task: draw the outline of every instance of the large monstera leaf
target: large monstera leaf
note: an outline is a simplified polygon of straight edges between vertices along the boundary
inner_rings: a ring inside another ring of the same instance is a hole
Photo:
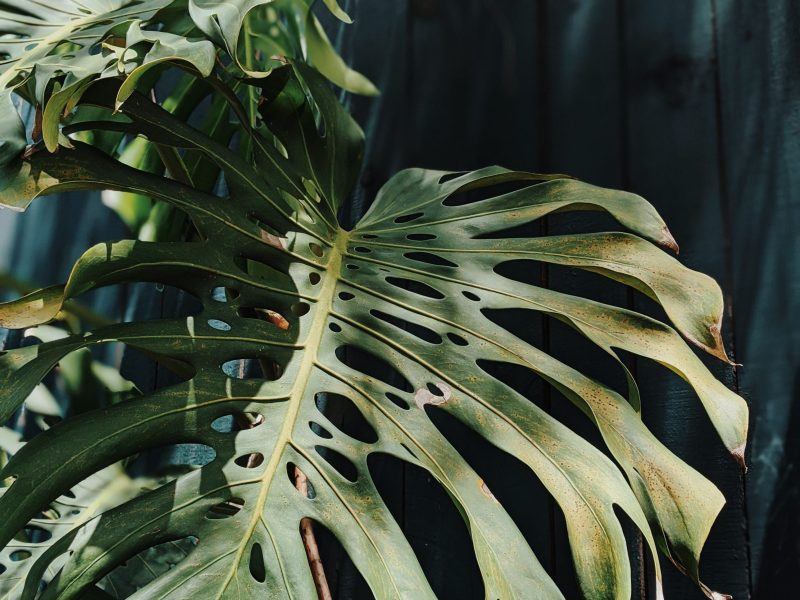
[[[105,466],[146,449],[178,443],[199,443],[213,448],[215,460],[160,487],[107,510],[45,548],[31,547],[23,598],[35,598],[41,571],[58,558],[63,565],[40,597],[78,598],[129,558],[161,543],[193,537],[200,541],[187,558],[131,596],[135,598],[312,598],[316,592],[299,528],[303,518],[322,524],[338,538],[378,599],[435,597],[406,538],[374,485],[367,457],[383,452],[425,469],[444,487],[467,523],[488,598],[562,597],[513,522],[481,478],[432,423],[428,411],[445,410],[499,448],[523,461],[548,489],[564,513],[580,585],[587,598],[630,598],[631,576],[623,530],[614,508],[621,508],[641,530],[653,553],[658,548],[697,580],[701,547],[724,500],[715,486],[667,450],[644,426],[634,381],[626,398],[526,342],[524,332],[504,330],[497,315],[507,310],[540,312],[568,323],[606,353],[623,350],[658,361],[692,384],[728,450],[741,457],[748,422],[744,402],[713,377],[683,339],[722,357],[720,338],[721,295],[714,281],[688,269],[656,246],[676,247],[655,209],[636,195],[597,188],[575,180],[490,168],[464,174],[407,169],[388,181],[354,231],[342,230],[335,218],[358,173],[363,136],[316,73],[300,64],[280,69],[258,83],[263,123],[242,126],[248,157],[203,134],[137,93],[119,107],[126,121],[112,118],[120,85],[105,81],[88,88],[80,101],[106,108],[108,118],[74,126],[136,133],[155,143],[203,154],[223,171],[227,192],[222,198],[178,181],[133,169],[83,143],[51,153],[38,147],[27,153],[21,176],[0,195],[2,204],[22,208],[37,196],[65,189],[112,189],[164,200],[187,214],[198,233],[193,242],[114,241],[91,248],[76,263],[67,282],[0,306],[0,326],[29,327],[56,317],[66,300],[103,285],[150,280],[181,288],[199,298],[203,311],[184,318],[118,324],[0,354],[0,420],[6,420],[62,357],[91,345],[120,342],[147,353],[182,375],[184,381],[119,404],[73,417],[32,439],[0,470],[0,481],[11,481],[0,497],[0,545],[4,545],[62,493]],[[503,264],[521,260],[567,265],[596,272],[640,290],[661,304],[675,328],[638,313],[516,281],[504,275]],[[489,363],[515,364],[539,375],[592,419],[615,462],[490,373]],[[524,226],[551,213],[587,210],[608,212],[627,231],[537,238]],[[335,426],[325,407],[336,403],[353,407],[366,423],[358,432]],[[254,378],[229,368],[249,359],[262,367]],[[492,186],[511,183],[515,191],[491,195]],[[484,200],[467,195],[481,189]]]

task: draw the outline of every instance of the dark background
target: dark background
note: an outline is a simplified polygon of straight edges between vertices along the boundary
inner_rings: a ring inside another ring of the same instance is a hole
[[[789,0],[752,1],[694,0],[349,0],[341,3],[356,22],[348,27],[325,23],[345,58],[383,90],[380,99],[342,97],[367,132],[368,152],[360,183],[344,219],[353,222],[393,172],[408,165],[457,170],[495,164],[527,170],[564,172],[599,185],[630,190],[647,197],[664,216],[681,247],[681,261],[718,279],[726,293],[725,341],[734,360],[744,365],[735,370],[708,361],[716,375],[749,401],[752,413],[746,477],[726,454],[694,394],[676,377],[649,361],[628,359],[641,384],[644,420],[673,451],[718,484],[728,501],[711,533],[701,564],[702,579],[711,587],[740,599],[790,596],[800,563],[800,407],[793,406],[800,387],[800,329],[794,321],[800,312],[800,169],[800,4]],[[483,598],[483,590],[464,524],[440,487],[423,473],[394,462],[377,467],[380,489],[410,539],[438,595],[454,599]],[[35,204],[23,220],[0,212],[0,268],[43,284],[62,279],[86,245],[125,234],[116,217],[97,203],[69,195]],[[513,458],[501,455],[453,422],[439,421],[519,524],[540,559],[569,599],[578,597],[562,516],[542,486]],[[652,303],[602,279],[568,269],[542,268],[543,285],[656,314]],[[535,322],[541,344],[554,355],[606,381],[610,365],[566,329],[548,322]],[[522,378],[518,386],[592,441],[598,439],[582,415],[539,383]],[[340,598],[362,597],[363,584],[334,544],[325,544],[327,574]],[[636,598],[653,598],[652,573],[635,532],[629,528]],[[171,311],[176,302],[169,292],[141,285],[134,293],[136,315]],[[702,598],[694,585],[664,563],[666,598]],[[96,306],[121,312],[132,291],[107,290],[93,299]],[[584,219],[549,219],[542,231],[552,233],[586,230]]]

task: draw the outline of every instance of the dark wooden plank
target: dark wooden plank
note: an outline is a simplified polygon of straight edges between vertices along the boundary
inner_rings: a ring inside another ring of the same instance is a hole
[[[800,532],[800,479],[797,472],[800,450],[796,441],[799,422],[800,327],[795,324],[800,305],[800,236],[796,233],[800,220],[800,172],[796,167],[800,159],[800,7],[796,2],[780,0],[768,3],[721,1],[714,3],[719,61],[720,118],[724,144],[724,184],[726,193],[737,359],[743,363],[739,379],[741,390],[751,402],[751,437],[747,494],[753,573],[753,595],[757,598],[774,598],[792,592],[800,562],[797,540]]]
[[[622,133],[625,126],[620,71],[620,55],[617,8],[613,3],[591,2],[564,2],[549,0],[543,4],[545,27],[539,31],[540,43],[544,44],[546,56],[540,72],[547,83],[546,107],[540,120],[539,143],[542,170],[567,173],[598,185],[619,188],[625,187],[625,150]],[[556,357],[585,373],[624,392],[624,375],[613,360],[599,352],[574,332],[557,322],[547,323],[546,333],[548,350]],[[547,285],[553,289],[619,306],[629,306],[629,293],[624,287],[577,269],[543,267]],[[567,597],[579,597],[564,521],[559,509],[554,507],[553,540],[557,581]],[[595,215],[570,214],[549,217],[542,233],[559,234],[619,228],[613,220]],[[552,391],[551,414],[601,449],[605,447],[595,427],[561,395]],[[630,548],[634,597],[645,596],[645,578],[638,530],[625,520],[624,524]]]
[[[537,166],[538,101],[543,91],[543,83],[537,76],[537,12],[534,3],[439,0],[412,1],[411,41],[406,142],[407,165],[456,170],[472,169],[489,164],[500,164],[514,168],[533,169]],[[547,570],[551,565],[550,549],[549,496],[532,474],[467,430],[439,424],[456,446],[486,480],[516,522]],[[434,548],[426,562],[427,571],[443,570],[462,591],[450,588],[443,598],[483,597],[482,586],[473,584],[471,590],[463,590],[463,581],[474,581],[475,573],[455,565],[464,565],[471,548],[453,544],[451,512],[437,502],[438,494],[432,483],[418,478],[407,480],[406,532],[410,539],[422,538]],[[516,383],[534,397],[541,396],[542,383],[529,376]],[[539,323],[531,322],[527,325],[539,331]],[[413,510],[417,506],[428,506],[428,511]]]
[[[720,187],[720,158],[718,152],[712,18],[710,3],[681,1],[666,3],[625,2],[623,16],[625,27],[625,91],[628,109],[629,172],[631,189],[651,200],[664,216],[681,246],[683,263],[710,274],[727,287],[723,234],[722,194]],[[720,443],[695,394],[676,377],[655,364],[639,360],[638,372],[643,394],[644,418],[666,445],[718,485],[728,501],[712,531],[701,564],[701,577],[713,588],[741,598],[749,597],[749,580],[740,471]],[[696,598],[703,597],[690,581],[665,566],[665,592],[667,597]],[[709,361],[712,371],[733,388],[735,384],[731,368]],[[649,301],[637,299],[637,306],[648,312],[658,313]],[[724,322],[726,338],[730,346],[731,322]]]

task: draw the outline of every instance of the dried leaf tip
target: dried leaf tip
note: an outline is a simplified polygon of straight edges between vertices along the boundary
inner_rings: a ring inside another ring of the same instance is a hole
[[[672,250],[677,254],[679,254],[679,246],[666,225],[663,225],[661,233],[662,233],[662,237],[659,243],[661,245]]]
[[[731,450],[731,454],[742,469],[745,474],[747,471],[747,466],[745,460],[745,451],[746,443],[743,442],[741,445]]]

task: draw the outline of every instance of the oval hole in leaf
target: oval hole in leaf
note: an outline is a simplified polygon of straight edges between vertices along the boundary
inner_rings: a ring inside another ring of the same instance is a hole
[[[245,503],[243,499],[235,497],[219,503],[211,507],[206,513],[205,518],[211,520],[215,520],[226,519],[234,516],[240,512]]]
[[[27,540],[33,543],[40,543],[48,541],[52,538],[52,532],[49,531],[34,525],[27,525],[23,531],[24,535]]]
[[[253,578],[260,583],[263,583],[266,579],[266,573],[263,555],[263,551],[259,543],[254,543],[251,549],[249,560],[249,570]]]
[[[315,452],[321,457],[343,477],[352,482],[356,482],[358,478],[358,471],[354,463],[349,459],[340,453],[327,447],[319,446],[315,446]]]
[[[468,341],[462,337],[449,331],[446,335],[451,342],[459,346],[468,346]]]
[[[228,360],[221,365],[221,370],[229,377],[245,380],[248,379],[265,379],[265,375],[258,360],[247,358]]]
[[[348,264],[347,263],[346,268],[352,270],[358,270],[360,267],[358,265],[352,264]]]
[[[324,253],[323,248],[318,244],[311,242],[313,243],[309,243],[309,247],[311,251],[314,255],[318,257],[322,257]]]
[[[321,277],[319,273],[315,272],[310,272],[308,276],[309,280],[309,281],[312,285],[316,285],[321,281]]]
[[[425,241],[432,240],[437,238],[437,236],[433,234],[415,233],[413,234],[407,234],[406,238],[413,241]]]
[[[378,435],[373,427],[351,399],[344,395],[328,392],[315,394],[315,402],[317,409],[325,415],[331,423],[348,436],[368,444],[375,443],[378,439]]]
[[[319,424],[313,421],[309,421],[309,427],[315,435],[325,439],[332,439],[332,434]]]
[[[263,415],[251,412],[236,412],[223,415],[215,419],[211,424],[211,428],[215,431],[223,433],[235,432],[247,429],[251,429],[261,425],[264,421]]]
[[[329,325],[329,329],[335,333],[338,333],[342,331],[341,326],[340,326],[336,323],[330,323]]]
[[[410,406],[406,401],[399,396],[391,392],[386,392],[385,394],[387,398],[397,406],[405,410],[409,410]]]
[[[476,302],[481,300],[479,296],[469,291],[462,291],[462,295],[468,299],[472,301],[476,301]]]
[[[310,310],[310,305],[304,302],[300,302],[291,305],[291,310],[295,315],[299,317],[307,314]]]
[[[373,234],[363,234],[361,237],[364,239],[376,239],[380,236]]]
[[[32,556],[31,552],[24,550],[16,550],[9,555],[10,560],[14,562],[18,562],[26,560]]]
[[[384,279],[392,285],[412,293],[420,295],[433,299],[439,300],[445,298],[445,295],[428,284],[415,280],[405,278],[388,276]]]
[[[386,322],[426,342],[433,344],[441,344],[442,338],[439,334],[428,328],[423,326],[389,314],[374,309],[369,312],[377,318]]]
[[[342,345],[337,348],[335,352],[337,359],[350,368],[381,381],[404,392],[412,392],[413,388],[405,377],[394,367],[384,359],[357,346],[351,345]]]
[[[355,297],[352,293],[348,292],[340,292],[338,295],[341,300],[346,301],[353,299]]]
[[[234,462],[239,466],[246,468],[256,468],[260,466],[264,461],[264,455],[258,452],[243,455],[236,458]]]
[[[238,291],[232,288],[220,287],[214,287],[211,292],[211,298],[215,301],[219,302],[224,303],[237,299],[240,295]]]
[[[231,325],[221,320],[217,319],[209,319],[207,322],[209,326],[216,330],[221,331],[226,331],[226,332],[231,330]]]
[[[457,269],[458,265],[438,255],[426,252],[409,252],[404,254],[404,257],[415,261],[438,266],[443,266]]]
[[[399,216],[393,220],[394,222],[399,224],[414,221],[425,214],[422,212],[417,212]]]
[[[368,248],[363,246],[356,246],[354,249],[356,252],[364,254],[371,253],[371,249]]]

